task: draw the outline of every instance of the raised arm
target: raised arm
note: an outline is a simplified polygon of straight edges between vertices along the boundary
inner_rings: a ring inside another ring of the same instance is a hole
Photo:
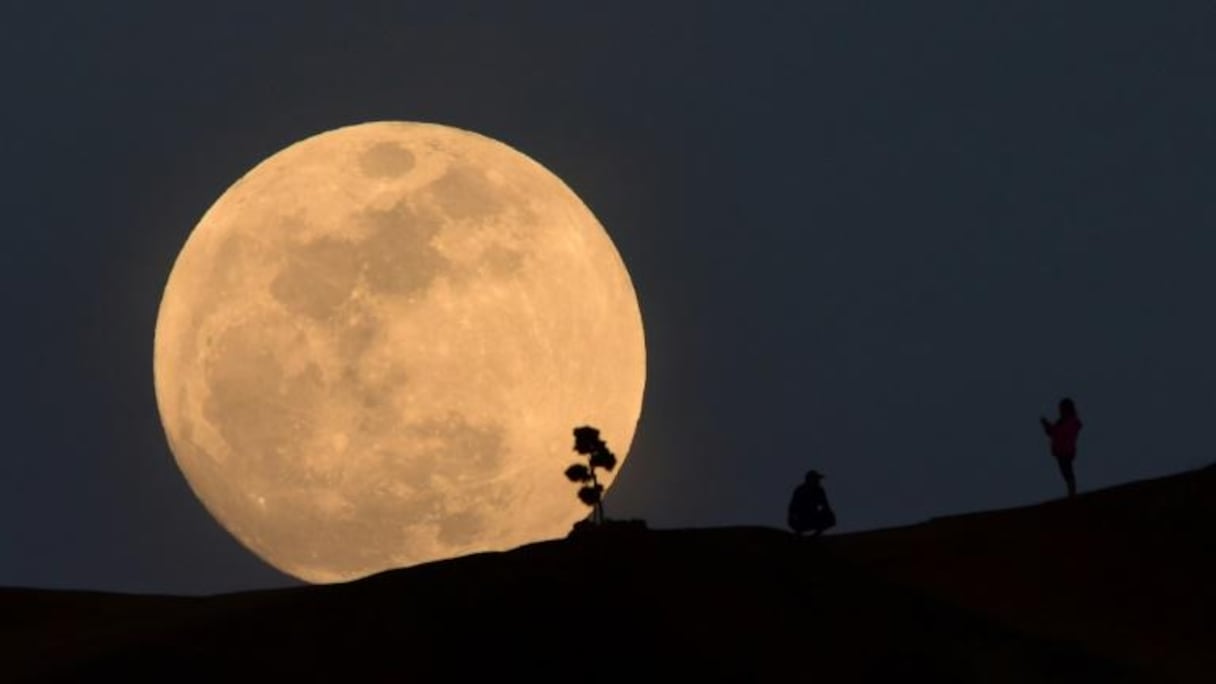
[[[1052,434],[1052,424],[1044,417],[1040,417],[1040,422],[1042,426],[1045,433],[1049,436]]]

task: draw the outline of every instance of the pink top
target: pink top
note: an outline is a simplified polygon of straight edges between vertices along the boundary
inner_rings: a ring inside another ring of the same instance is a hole
[[[1054,457],[1074,457],[1076,453],[1076,446],[1079,433],[1082,427],[1081,421],[1076,416],[1066,416],[1047,428],[1051,439],[1051,450]]]

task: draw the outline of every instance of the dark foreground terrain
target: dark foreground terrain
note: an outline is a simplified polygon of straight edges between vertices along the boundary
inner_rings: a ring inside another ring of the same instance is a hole
[[[939,519],[909,527],[803,541],[767,527],[653,531],[624,528],[584,538],[536,544],[504,553],[481,554],[378,575],[347,584],[192,598],[9,589],[0,591],[0,681],[290,681],[644,681],[835,681],[1020,682],[1216,682],[1216,467],[1132,484],[1032,507]]]

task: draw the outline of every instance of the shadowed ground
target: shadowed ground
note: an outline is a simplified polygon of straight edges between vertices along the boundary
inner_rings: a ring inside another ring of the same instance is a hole
[[[502,553],[476,555],[382,574],[348,584],[192,598],[141,596],[11,589],[0,591],[0,679],[6,681],[148,676],[172,680],[449,681],[493,677],[604,681],[661,677],[718,681],[882,681],[912,677],[936,681],[1030,682],[1205,681],[1216,670],[1213,578],[1216,574],[1216,467],[1025,508],[946,518],[908,527],[804,541],[767,527],[629,532],[537,544]]]

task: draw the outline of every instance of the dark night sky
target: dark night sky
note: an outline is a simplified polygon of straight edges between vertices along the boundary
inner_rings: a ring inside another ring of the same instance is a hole
[[[607,502],[611,516],[647,518],[652,527],[783,524],[786,497],[808,467],[820,468],[844,531],[914,523],[933,516],[1043,501],[1064,491],[1036,420],[1064,393],[1075,397],[1086,425],[1077,467],[1083,490],[1183,470],[1214,461],[1216,237],[1216,6],[1209,2],[800,2],[759,3],[425,3],[262,3],[8,3],[0,13],[3,245],[4,452],[0,464],[0,585],[207,593],[293,583],[249,554],[208,516],[175,467],[160,426],[152,386],[152,339],[160,293],[180,247],[206,208],[245,170],[295,140],[342,125],[384,119],[435,121],[474,130],[516,146],[563,178],[600,217],[631,271],[645,321],[649,362],[645,404],[635,448]]]

